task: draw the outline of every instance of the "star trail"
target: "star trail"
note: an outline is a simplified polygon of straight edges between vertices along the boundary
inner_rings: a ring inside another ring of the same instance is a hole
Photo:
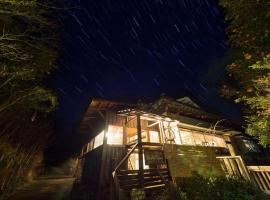
[[[59,95],[59,107],[56,113],[57,119],[67,127],[71,128],[76,124],[92,97],[133,101],[140,99],[150,100],[157,97],[162,93],[174,97],[178,97],[184,94],[188,94],[197,99],[201,104],[222,115],[228,115],[238,121],[239,115],[236,108],[219,97],[218,90],[219,85],[225,73],[223,65],[219,70],[215,68],[210,77],[209,73],[213,62],[222,59],[228,51],[223,13],[215,1],[199,0],[142,0],[138,1],[132,0],[95,0],[87,1],[79,0],[71,2],[62,2],[62,6],[67,8],[59,19],[60,23],[64,28],[63,33],[63,41],[58,62],[59,68],[53,76],[51,83]]]

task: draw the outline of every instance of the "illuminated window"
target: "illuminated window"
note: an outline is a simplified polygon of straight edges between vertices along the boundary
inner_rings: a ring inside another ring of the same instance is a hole
[[[208,146],[217,146],[216,143],[213,138],[215,137],[210,135],[205,134],[204,136],[205,138],[205,144],[203,145]]]
[[[125,128],[127,135],[127,142],[129,143],[136,142],[138,141],[137,130],[136,128],[132,128],[126,127],[126,130]],[[147,142],[148,138],[147,137],[147,131],[143,130],[142,131],[141,135],[142,137],[142,142]]]
[[[205,134],[206,141],[206,145],[209,146],[224,147],[226,147],[226,144],[224,139],[220,137],[213,135],[209,135]]]
[[[187,131],[181,130],[180,129],[181,141],[182,139],[182,144],[191,145],[195,145],[194,139],[192,133]]]
[[[139,157],[138,153],[132,153],[129,158],[128,163],[128,169],[131,170],[138,170],[139,168]],[[145,161],[144,156],[143,154],[143,168],[145,169],[149,169],[149,165],[145,165]]]
[[[109,144],[118,145],[122,145],[123,143],[123,127],[119,126],[115,126],[109,125],[108,129],[107,138],[107,143]]]
[[[177,133],[175,130],[174,134],[175,132],[175,144],[182,144],[182,140],[181,139],[179,130],[177,128]]]
[[[168,142],[169,141],[175,142],[175,144],[180,144],[182,143],[181,140],[179,133],[179,130],[177,126],[177,122],[163,122],[164,126],[165,138],[166,138]]]
[[[102,145],[103,143],[104,131],[102,131],[102,132],[98,134],[95,138],[94,143],[94,149]]]
[[[192,133],[194,140],[196,145],[205,145],[206,143],[206,141],[204,135],[199,133]]]
[[[222,147],[227,148],[225,140],[221,137],[213,134],[214,135],[204,133],[196,132],[189,131],[180,129],[180,133],[182,144],[190,145],[207,146]]]
[[[226,148],[227,147],[226,143],[224,139],[220,137],[214,136],[214,138],[213,138],[216,144],[216,146],[221,147],[225,147]]]
[[[159,136],[159,132],[155,131],[149,131],[149,136],[150,138],[149,139],[151,143],[159,143],[160,141]]]
[[[142,142],[148,142],[147,135],[147,131],[142,130],[142,135],[141,133],[142,137]]]

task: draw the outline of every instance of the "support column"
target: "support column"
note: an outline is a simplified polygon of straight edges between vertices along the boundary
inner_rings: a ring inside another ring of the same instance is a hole
[[[106,112],[105,123],[104,135],[103,140],[102,153],[101,164],[99,180],[98,192],[97,199],[99,200],[103,199],[103,195],[102,194],[104,187],[103,189],[104,184],[105,174],[105,170],[107,155],[107,140],[108,124],[108,119],[109,117],[108,112]]]
[[[138,142],[138,150],[139,166],[139,184],[140,188],[143,188],[144,186],[144,177],[143,160],[143,155],[142,142],[142,138],[141,125],[140,114],[137,114],[137,126]]]

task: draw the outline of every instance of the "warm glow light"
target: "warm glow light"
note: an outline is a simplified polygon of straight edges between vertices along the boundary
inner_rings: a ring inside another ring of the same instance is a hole
[[[107,137],[107,142],[108,144],[121,145],[123,144],[123,127],[119,126],[114,126],[110,125],[108,128],[108,131],[106,135]]]

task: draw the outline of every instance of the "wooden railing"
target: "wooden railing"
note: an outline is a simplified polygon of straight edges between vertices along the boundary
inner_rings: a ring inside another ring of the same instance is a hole
[[[127,160],[128,162],[130,156],[138,146],[138,143],[133,143],[129,145],[126,146],[132,149],[123,157],[123,158],[117,165],[112,173],[112,175],[116,190],[116,199],[119,199],[119,197],[121,190],[130,190],[135,188],[139,188],[142,186],[145,188],[150,188],[163,187],[168,185],[169,181],[171,181],[171,178],[168,167],[167,165],[167,168],[160,168],[144,169],[142,173],[143,179],[143,185],[139,184],[140,182],[140,174],[139,176],[140,171],[138,170],[126,170],[121,168],[121,167]],[[147,143],[143,142],[142,145],[149,146],[159,146],[161,147],[163,145],[159,144]]]
[[[268,193],[270,193],[270,166],[247,166],[248,170],[249,170],[250,176],[259,188],[264,191]]]
[[[242,160],[241,156],[222,156],[216,158],[219,159],[222,168],[225,173],[231,176],[236,176],[244,179],[248,181],[250,181],[251,180],[249,174],[248,170],[245,165],[243,160]]]
[[[130,150],[118,164],[115,168],[113,172],[112,173],[113,180],[116,187],[116,199],[120,198],[119,197],[120,189],[120,185],[119,180],[117,174],[117,173],[122,165],[124,162],[125,164],[125,162],[134,151],[137,148],[138,144],[139,143],[135,143],[131,150]]]
[[[270,194],[270,166],[246,166],[241,156],[223,156],[221,157],[217,157],[219,160],[223,169],[225,173],[231,176],[236,176],[248,181],[249,181],[255,185],[263,191]]]
[[[170,180],[170,176],[169,172],[167,168],[160,169],[154,168],[150,169],[144,169],[143,172],[144,181],[143,186],[145,188],[162,187],[166,185]],[[136,188],[140,188],[139,179],[139,170],[119,170],[116,175],[118,179],[118,181],[120,188],[126,190],[130,190]]]

